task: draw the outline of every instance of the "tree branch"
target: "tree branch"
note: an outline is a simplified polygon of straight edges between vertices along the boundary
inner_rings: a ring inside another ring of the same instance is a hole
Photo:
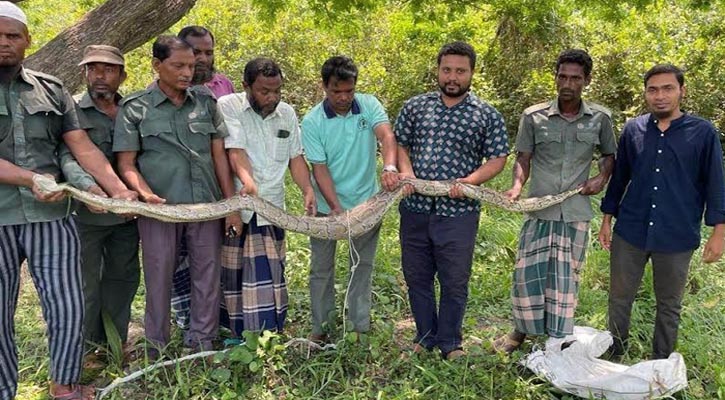
[[[109,0],[87,14],[78,22],[65,30],[24,61],[24,66],[53,75],[63,80],[68,90],[72,92],[82,83],[82,76],[77,64],[81,61],[83,49],[90,44],[103,44],[115,46],[125,53],[136,48],[166,30],[184,16],[195,4],[196,0]]]

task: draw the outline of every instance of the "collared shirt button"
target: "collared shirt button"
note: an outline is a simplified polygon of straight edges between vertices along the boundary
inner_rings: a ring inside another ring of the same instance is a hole
[[[660,169],[658,168],[655,169],[656,172],[660,172]]]
[[[656,151],[661,154],[663,152],[661,151],[663,150],[659,149]]]
[[[649,226],[653,226],[654,224],[654,222],[650,221],[649,224]]]
[[[657,188],[659,187],[655,186],[653,188],[655,191],[659,189]]]
[[[663,137],[666,135],[663,133],[661,133],[660,136]]]
[[[652,208],[656,208],[656,204],[652,204],[651,206]]]

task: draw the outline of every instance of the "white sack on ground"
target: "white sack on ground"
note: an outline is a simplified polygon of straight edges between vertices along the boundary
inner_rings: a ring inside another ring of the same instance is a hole
[[[629,366],[598,359],[609,347],[614,342],[610,333],[587,327],[575,326],[573,334],[561,339],[550,338],[546,343],[544,350],[536,350],[520,362],[539,376],[548,381],[560,390],[586,398],[617,400],[629,400],[652,399],[672,394],[687,387],[686,367],[682,356],[678,353],[672,353],[668,359],[645,361]],[[572,342],[568,348],[561,350],[562,343]]]

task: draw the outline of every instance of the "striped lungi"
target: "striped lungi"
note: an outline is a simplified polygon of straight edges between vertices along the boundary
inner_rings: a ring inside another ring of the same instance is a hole
[[[256,213],[248,224],[244,224],[241,234],[234,238],[226,238],[222,250],[222,289],[226,308],[222,309],[221,324],[231,329],[235,337],[240,337],[244,330],[253,331],[269,330],[282,331],[288,307],[288,294],[284,276],[285,262],[285,231],[273,225],[258,226]]]
[[[519,238],[519,246],[513,279],[512,298],[514,323],[517,331],[531,335],[545,335],[558,338],[571,334],[573,330],[573,318],[577,303],[580,269],[584,261],[589,233],[589,222],[571,222],[530,219],[524,223]]]

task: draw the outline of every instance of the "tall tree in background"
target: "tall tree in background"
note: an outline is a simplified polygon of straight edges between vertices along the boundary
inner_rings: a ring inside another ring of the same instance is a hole
[[[86,14],[81,20],[63,31],[52,40],[26,59],[24,65],[29,68],[53,75],[62,80],[72,93],[80,84],[82,79],[77,63],[82,57],[82,52],[86,45],[96,44],[101,40],[106,44],[117,47],[124,52],[132,50],[166,30],[183,17],[195,4],[197,0],[108,0],[95,9]],[[14,3],[19,3],[24,0],[10,0]],[[31,35],[33,27],[29,27]]]

